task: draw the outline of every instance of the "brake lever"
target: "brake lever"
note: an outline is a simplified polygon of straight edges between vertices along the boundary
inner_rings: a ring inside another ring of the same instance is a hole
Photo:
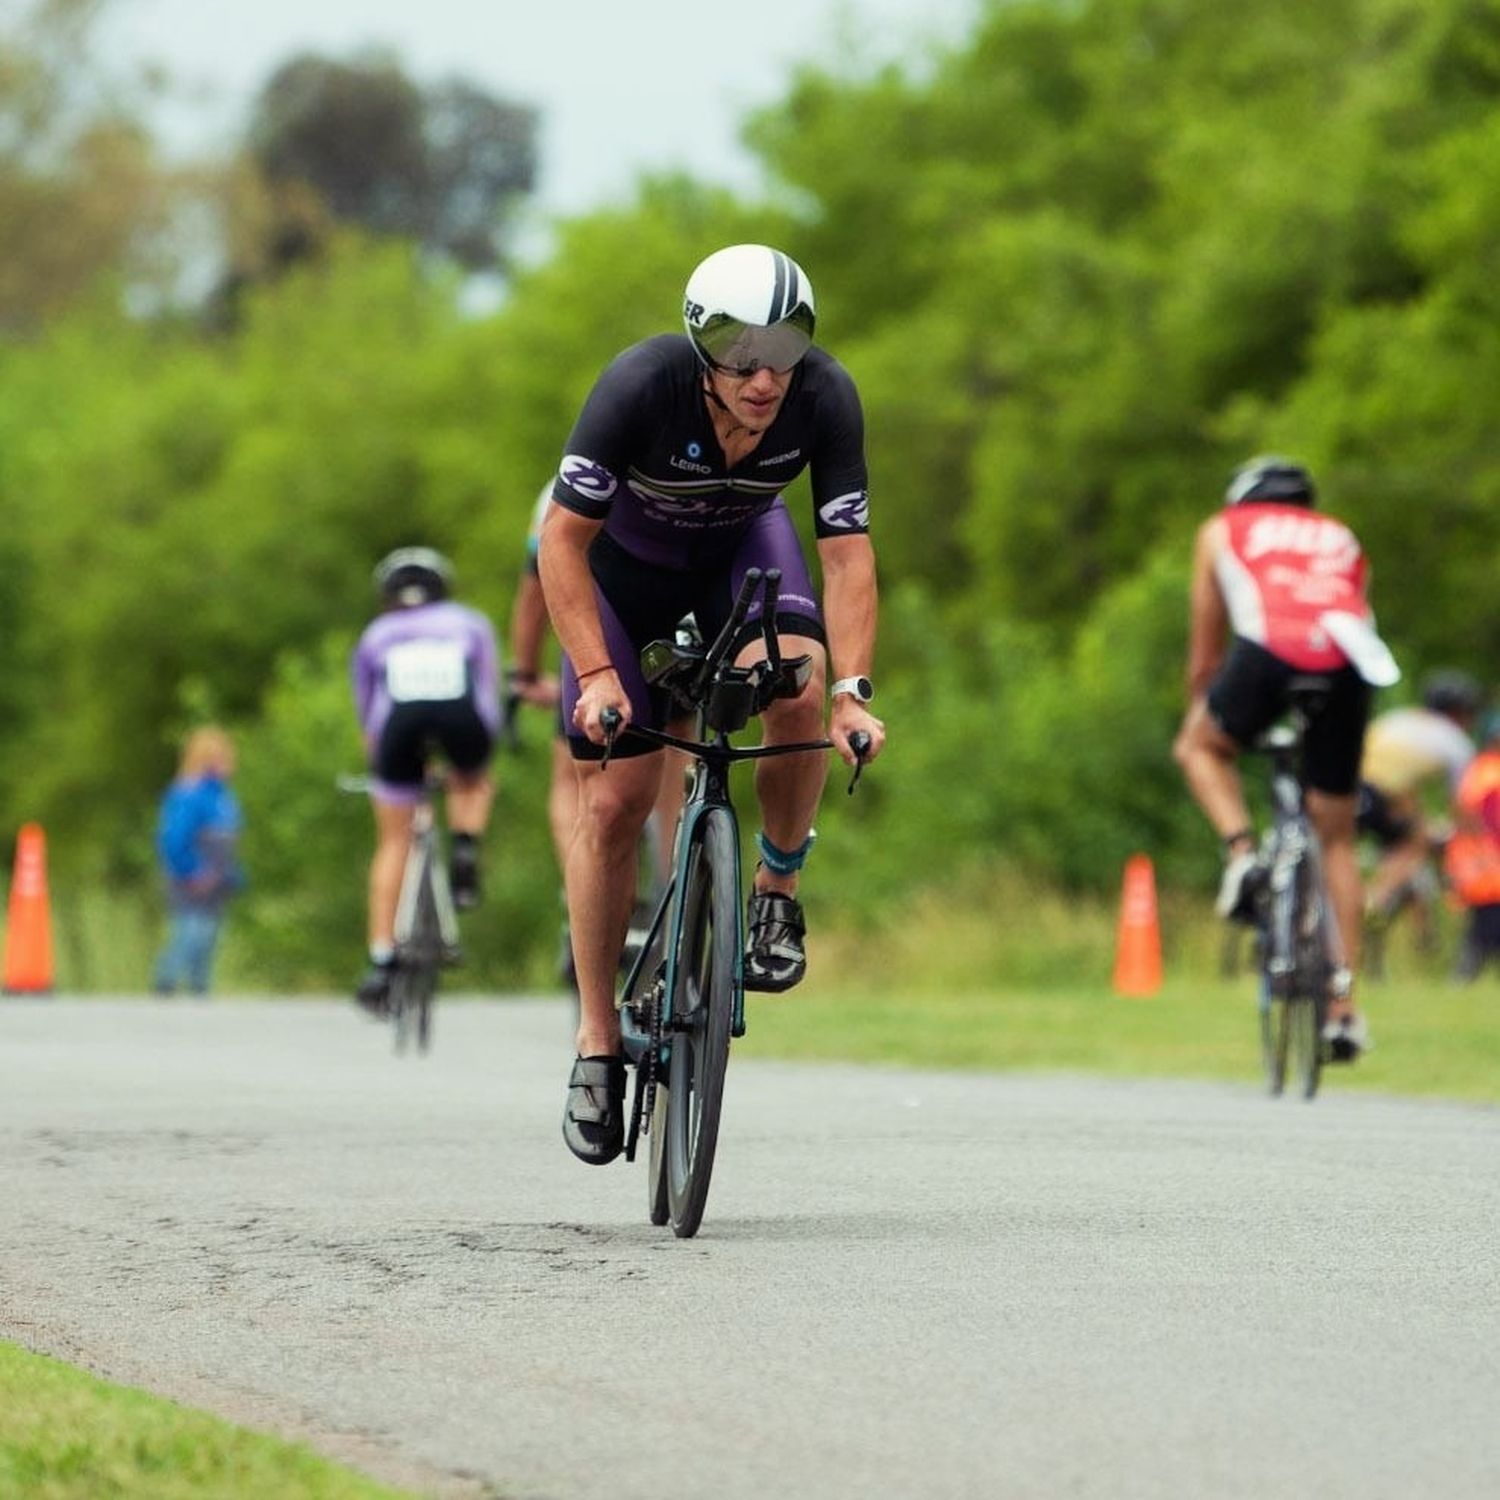
[[[855,764],[853,774],[846,793],[852,796],[858,783],[871,746],[871,738],[867,732],[860,730],[849,734],[849,745],[855,756]]]
[[[604,752],[600,762],[601,770],[607,768],[622,722],[622,716],[616,708],[608,707],[601,712],[600,721],[605,734]]]

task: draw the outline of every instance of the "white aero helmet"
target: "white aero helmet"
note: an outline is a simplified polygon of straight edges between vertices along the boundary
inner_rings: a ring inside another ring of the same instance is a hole
[[[778,372],[790,371],[803,357],[812,343],[815,323],[814,291],[804,272],[788,255],[762,244],[739,244],[720,249],[701,261],[688,280],[684,301],[684,323],[699,355],[709,367],[742,377],[766,367]]]

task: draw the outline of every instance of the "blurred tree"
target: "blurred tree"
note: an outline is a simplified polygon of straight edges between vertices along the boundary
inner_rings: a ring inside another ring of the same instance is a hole
[[[307,54],[284,63],[265,84],[256,103],[248,137],[250,153],[271,190],[274,207],[267,233],[255,251],[261,265],[273,270],[303,257],[323,241],[327,228],[320,215],[376,233],[406,237],[474,272],[502,265],[512,206],[535,184],[537,111],[497,99],[458,78],[424,89],[412,82],[392,57],[371,52],[346,63]]]
[[[149,274],[153,237],[168,217],[168,180],[155,163],[151,143],[135,111],[132,91],[108,79],[89,50],[93,28],[107,0],[38,0],[0,20],[0,334],[30,331],[82,294],[103,272],[138,281]]]

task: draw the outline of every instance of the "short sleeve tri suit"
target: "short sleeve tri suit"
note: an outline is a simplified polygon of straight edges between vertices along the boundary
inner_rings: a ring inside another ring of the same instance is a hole
[[[1224,510],[1229,539],[1214,564],[1235,639],[1223,666],[1208,691],[1208,706],[1215,720],[1240,746],[1249,746],[1287,709],[1287,685],[1298,675],[1327,675],[1332,686],[1325,707],[1309,727],[1306,739],[1304,773],[1307,786],[1330,795],[1348,796],[1357,790],[1362,745],[1369,712],[1370,690],[1322,624],[1321,616],[1335,610],[1368,619],[1367,564],[1358,540],[1344,523],[1299,504],[1241,503]]]
[[[799,364],[776,417],[749,455],[728,467],[713,426],[697,353],[685,335],[662,335],[634,345],[607,366],[587,400],[570,438],[551,497],[558,505],[604,524],[589,554],[606,648],[630,701],[635,722],[659,728],[668,712],[664,696],[649,689],[639,669],[639,653],[652,639],[671,638],[678,621],[691,611],[707,641],[716,638],[748,569],[781,569],[777,631],[825,640],[811,578],[781,492],[805,469],[810,469],[818,538],[866,533],[869,526],[861,405],[852,378],[832,357],[814,347]],[[573,662],[563,659],[563,722],[570,726],[579,691]],[[579,734],[570,734],[574,757],[596,759],[602,752]],[[651,745],[625,737],[614,755],[648,753]],[[736,647],[760,633],[758,602]]]
[[[489,762],[500,725],[499,656],[493,626],[483,613],[454,601],[441,601],[389,610],[372,621],[363,632],[350,662],[356,709],[376,783],[373,794],[377,800],[398,805],[414,803],[421,794],[428,750],[438,746],[455,770],[474,773]]]

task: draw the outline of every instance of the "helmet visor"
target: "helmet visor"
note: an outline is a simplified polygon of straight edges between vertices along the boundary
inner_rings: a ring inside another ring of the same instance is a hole
[[[748,323],[721,313],[711,317],[693,331],[695,341],[707,361],[717,369],[734,376],[748,376],[765,367],[781,374],[792,369],[805,355],[813,340],[814,312],[806,303],[800,303],[783,319],[769,327]]]

